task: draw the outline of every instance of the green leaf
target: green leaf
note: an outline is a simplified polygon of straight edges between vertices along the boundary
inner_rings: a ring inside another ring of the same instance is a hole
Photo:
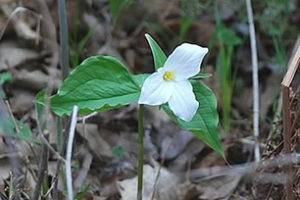
[[[186,36],[186,34],[190,27],[193,21],[194,17],[189,16],[185,15],[181,17],[180,25],[179,36],[179,41],[182,42],[183,42]]]
[[[42,132],[46,127],[47,122],[46,103],[46,90],[44,89],[40,91],[39,91],[37,95],[36,96],[35,106],[37,122],[38,127],[40,132],[42,133]]]
[[[167,104],[163,105],[162,107],[167,114],[176,122],[180,125],[179,126],[193,133],[200,139],[218,153],[224,158],[224,152],[219,138],[218,127],[218,121],[217,104],[215,96],[211,90],[207,86],[202,83],[196,81],[192,81],[193,88],[196,98],[199,103],[199,107],[193,119],[189,122],[184,121],[178,118],[174,115],[170,109]]]
[[[216,39],[220,40],[218,41],[226,45],[232,45],[232,46],[236,45],[240,45],[242,42],[242,41],[235,33],[235,32],[225,26],[221,20],[219,13],[217,4],[216,3],[215,10],[215,15],[216,27],[214,35],[215,35]]]
[[[155,70],[156,72],[159,68],[163,67],[164,64],[167,59],[167,57],[160,47],[156,42],[149,34],[145,34],[145,36],[149,44],[153,55]]]
[[[198,74],[191,78],[191,79],[195,79],[208,78],[212,76],[212,74],[206,73],[200,73]]]
[[[110,10],[114,19],[118,18],[120,12],[123,7],[126,6],[131,5],[129,4],[133,3],[133,0],[109,0],[109,2]]]
[[[7,73],[1,73],[0,76],[0,85],[2,85],[4,83],[8,82],[12,80],[12,75],[11,74],[6,72]]]
[[[111,151],[113,156],[118,157],[116,158],[121,158],[124,153],[124,150],[122,146],[116,146],[112,147]]]
[[[142,87],[143,84],[147,77],[148,77],[152,74],[148,74],[144,73],[145,74],[141,74],[133,75],[134,80],[137,82],[140,87]]]
[[[60,116],[63,115],[70,115],[72,111],[72,107],[76,104],[79,108],[79,114],[85,114],[95,111],[101,111],[120,107],[131,103],[137,101],[140,94],[140,88],[137,82],[132,77],[125,66],[115,58],[107,56],[95,56],[87,59],[74,70],[64,82],[57,93],[51,99],[51,110]]]
[[[31,129],[25,124],[18,120],[15,120],[15,123],[11,118],[7,118],[2,121],[0,121],[0,131],[7,132],[5,133],[12,137],[17,139],[24,140],[31,142],[36,142],[34,143],[40,144],[39,140],[38,140],[33,137]]]
[[[221,26],[217,28],[217,37],[219,41],[227,45],[232,45],[232,46],[236,45],[240,45],[242,42],[242,41],[233,31],[228,28],[227,28],[223,25],[219,25]]]
[[[87,192],[89,188],[91,185],[90,183],[84,183],[78,190],[76,193],[75,198],[75,200],[80,200],[85,199],[84,196]]]
[[[119,11],[121,7],[124,2],[124,0],[109,0],[110,11],[111,11],[113,18],[116,18],[118,15]]]

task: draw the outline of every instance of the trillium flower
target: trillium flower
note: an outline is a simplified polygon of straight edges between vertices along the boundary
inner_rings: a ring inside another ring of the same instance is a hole
[[[172,53],[167,59],[163,67],[159,68],[158,71],[150,75],[145,81],[142,87],[140,97],[138,103],[143,104],[155,106],[163,104],[168,102],[170,108],[176,116],[185,121],[191,121],[197,110],[199,106],[199,102],[197,101],[193,92],[193,87],[188,79],[196,75],[200,72],[200,67],[202,60],[209,50],[194,44],[184,43],[175,49]]]

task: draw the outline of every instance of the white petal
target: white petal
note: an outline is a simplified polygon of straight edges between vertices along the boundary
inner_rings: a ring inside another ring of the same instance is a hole
[[[172,81],[167,82],[163,80],[163,69],[159,71],[154,73],[147,78],[144,83],[141,90],[141,95],[140,95],[138,103],[140,104],[155,105],[160,105],[167,102],[170,98],[172,94],[173,90],[173,85],[174,85]]]
[[[194,44],[184,43],[183,43],[175,49],[172,53],[168,58],[164,66],[165,70],[174,72],[174,79],[177,80],[184,80],[189,78],[199,73],[200,71],[200,66],[203,59],[206,54],[207,54],[208,50],[207,48],[204,48]]]
[[[195,97],[191,83],[187,80],[183,81],[180,81],[175,83],[173,93],[168,103],[170,108],[176,116],[185,121],[191,121],[197,110],[199,106],[199,104]]]

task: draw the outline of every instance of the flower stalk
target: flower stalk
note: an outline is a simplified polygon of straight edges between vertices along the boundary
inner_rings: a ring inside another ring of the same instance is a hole
[[[139,104],[138,121],[138,140],[139,144],[138,157],[138,177],[137,194],[137,200],[142,200],[143,179],[143,114],[144,106],[143,104]]]

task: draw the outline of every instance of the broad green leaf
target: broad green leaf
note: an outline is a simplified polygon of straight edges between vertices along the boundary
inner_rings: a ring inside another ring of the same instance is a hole
[[[207,86],[202,83],[196,81],[192,81],[193,88],[196,98],[199,103],[199,107],[197,112],[191,121],[187,122],[180,119],[175,116],[170,109],[167,104],[163,105],[162,107],[167,114],[176,122],[178,123],[180,127],[192,132],[194,134],[200,139],[223,157],[224,157],[224,152],[219,138],[218,127],[218,121],[217,104],[215,96],[211,90]]]
[[[140,94],[140,87],[134,80],[131,75],[123,64],[115,58],[107,56],[95,56],[87,59],[74,70],[63,83],[56,95],[51,98],[51,110],[60,116],[63,115],[70,115],[72,111],[72,107],[76,104],[79,108],[79,114],[86,114],[95,111],[101,111],[120,107],[131,103],[137,101]]]
[[[153,55],[155,70],[156,72],[159,68],[163,67],[164,64],[167,59],[166,55],[165,54],[160,47],[156,42],[149,34],[145,34],[145,36],[149,44]]]

